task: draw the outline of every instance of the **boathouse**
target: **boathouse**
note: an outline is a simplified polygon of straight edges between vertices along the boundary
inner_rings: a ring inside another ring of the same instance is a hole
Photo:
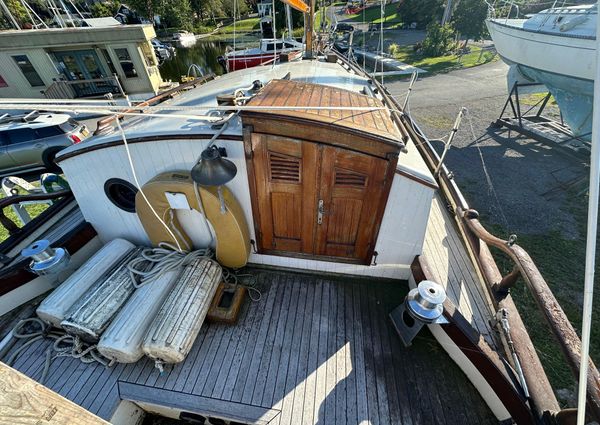
[[[156,94],[163,82],[158,69],[158,63],[150,41],[156,36],[153,25],[120,25],[110,26],[0,31],[0,98],[68,98],[101,97],[111,92],[115,97],[126,94],[135,99],[144,99]]]

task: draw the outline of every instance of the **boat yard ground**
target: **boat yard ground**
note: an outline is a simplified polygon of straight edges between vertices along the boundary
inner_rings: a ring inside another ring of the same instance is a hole
[[[507,66],[500,61],[476,67],[422,78],[414,86],[409,105],[410,112],[425,134],[432,139],[447,137],[460,108],[465,106],[468,110],[445,161],[472,207],[480,212],[482,222],[495,234],[505,239],[512,234],[519,236],[517,242],[530,253],[573,324],[580,330],[585,247],[585,232],[587,208],[587,186],[589,169],[586,160],[504,129],[491,128],[490,123],[498,118],[507,96],[506,81]],[[555,389],[559,389],[559,399],[566,404],[573,404],[575,381],[523,282],[519,281],[512,293],[546,370]],[[596,302],[592,340],[592,357],[600,360],[600,304]],[[396,80],[385,84],[396,98],[403,102],[409,82]],[[494,251],[503,274],[512,270],[512,262]],[[547,112],[557,118],[559,113],[554,105]],[[436,141],[436,146],[441,153],[442,144]]]

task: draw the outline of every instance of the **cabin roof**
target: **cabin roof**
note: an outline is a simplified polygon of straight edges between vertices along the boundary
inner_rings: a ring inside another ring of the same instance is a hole
[[[351,130],[363,132],[393,143],[402,144],[402,135],[392,121],[387,109],[379,99],[336,87],[290,80],[276,79],[271,81],[252,99],[248,102],[247,106],[265,107],[276,106],[323,108],[325,109],[301,109],[248,111],[241,114],[246,116],[266,115],[272,117],[288,118],[308,120],[338,127],[342,130]],[[335,107],[362,108],[383,108],[381,109],[365,110],[335,109]]]

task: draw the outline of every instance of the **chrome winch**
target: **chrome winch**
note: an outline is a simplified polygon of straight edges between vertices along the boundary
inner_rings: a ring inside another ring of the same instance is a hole
[[[38,240],[21,251],[21,255],[25,257],[30,257],[32,260],[29,267],[35,273],[41,276],[60,273],[67,268],[70,261],[70,254],[63,248],[51,248],[49,240]]]
[[[410,346],[412,342],[422,327],[426,324],[443,324],[448,322],[443,316],[444,309],[443,305],[446,298],[446,294],[444,288],[436,282],[426,280],[419,283],[417,287],[409,291],[403,303],[391,312],[390,316],[395,327],[401,339],[405,346]]]

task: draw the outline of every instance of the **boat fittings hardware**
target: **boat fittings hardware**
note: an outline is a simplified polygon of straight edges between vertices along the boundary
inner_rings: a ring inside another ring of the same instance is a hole
[[[444,307],[443,305],[446,300],[446,294],[444,288],[440,285],[432,281],[424,280],[418,284],[416,288],[410,290],[403,303],[390,313],[390,317],[401,339],[405,346],[410,346],[413,340],[424,325],[429,324],[447,324],[448,322],[443,315]]]
[[[70,260],[70,254],[63,248],[51,248],[49,240],[38,240],[21,251],[21,255],[32,259],[30,266],[31,271],[41,276],[60,273],[68,267]]]

